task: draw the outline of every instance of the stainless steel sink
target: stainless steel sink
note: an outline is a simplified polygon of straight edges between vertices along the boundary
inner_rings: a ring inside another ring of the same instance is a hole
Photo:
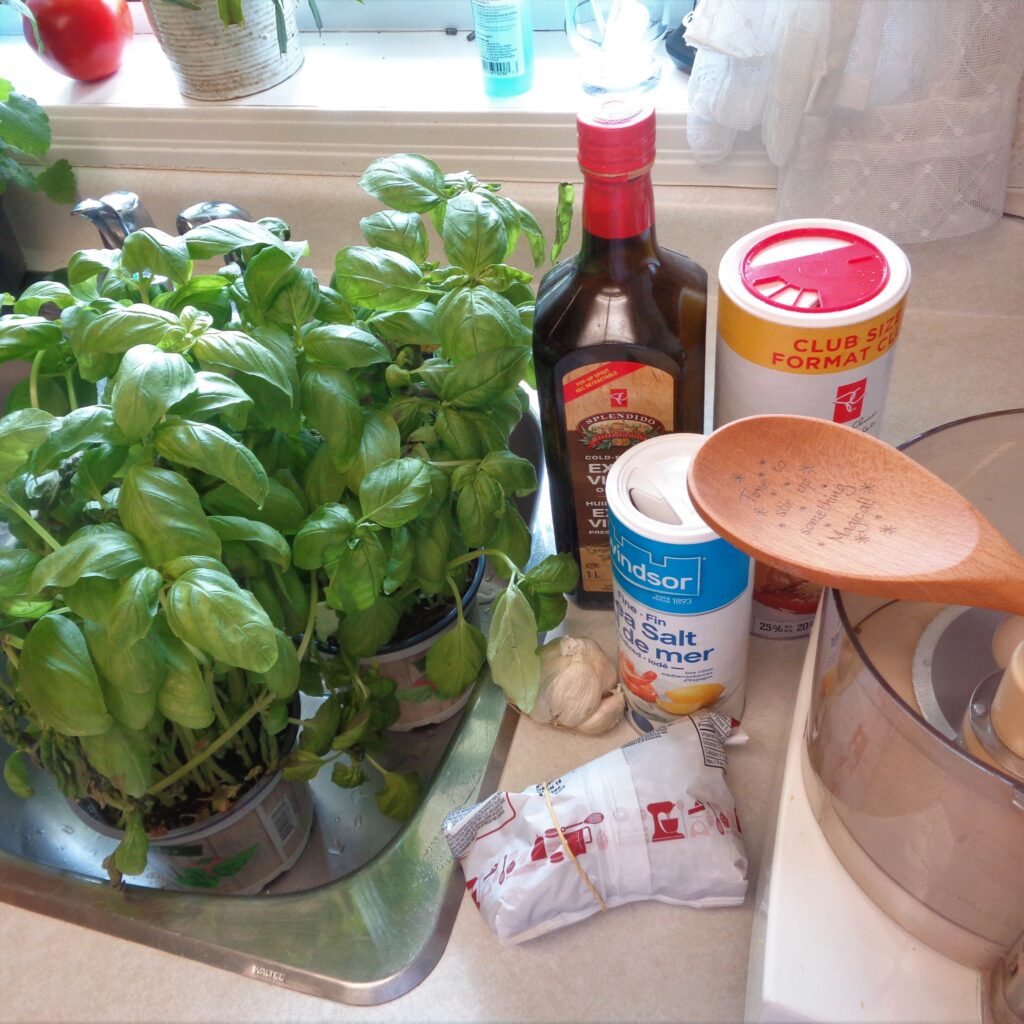
[[[115,844],[84,826],[48,778],[38,772],[32,781],[37,795],[22,801],[0,784],[0,900],[274,984],[350,1004],[371,1005],[394,999],[417,985],[437,964],[447,944],[464,888],[440,829],[445,814],[495,788],[516,724],[500,689],[481,677],[462,714],[439,725],[392,736],[388,767],[419,771],[427,784],[424,801],[411,821],[402,827],[379,814],[369,785],[353,791],[335,788],[324,772],[313,784],[316,813],[310,844],[296,865],[259,896],[221,896],[163,891],[154,875],[119,889],[110,885],[100,864]],[[549,508],[543,479],[541,489],[521,510],[533,529],[535,559],[553,551]],[[515,451],[542,467],[539,427],[535,417],[526,417],[514,436]],[[485,629],[490,608],[481,608]],[[0,761],[9,750],[0,741]]]

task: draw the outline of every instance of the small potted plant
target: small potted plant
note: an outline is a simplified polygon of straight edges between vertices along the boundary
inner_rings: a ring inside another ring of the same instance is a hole
[[[385,731],[400,715],[395,683],[375,665],[373,654],[434,614],[449,615],[450,627],[429,646],[425,668],[441,696],[458,697],[489,663],[494,680],[526,711],[540,686],[536,634],[560,621],[577,570],[568,556],[552,556],[527,571],[530,535],[510,499],[536,485],[532,466],[508,451],[508,438],[524,407],[517,385],[529,374],[530,276],[506,262],[519,237],[526,236],[539,263],[544,239],[529,211],[467,174],[448,176],[419,156],[399,156],[373,163],[361,184],[392,207],[361,222],[369,245],[342,249],[329,287],[300,263],[306,249],[278,222],[218,221],[173,238],[151,227],[128,235],[123,250],[89,250],[71,256],[67,286],[45,281],[23,293],[0,325],[0,358],[32,362],[0,422],[0,513],[18,546],[0,551],[0,640],[10,668],[0,687],[0,735],[16,749],[3,768],[9,786],[28,796],[28,758],[45,767],[64,793],[123,834],[108,866],[114,876],[142,871],[150,845],[179,849],[181,815],[203,833],[281,771],[274,789],[311,778],[327,765],[340,787],[383,781],[376,798],[382,813],[404,819],[419,802],[420,779],[384,768]],[[261,885],[267,868],[243,829],[242,845],[171,866],[177,884],[192,888]],[[486,639],[465,613],[472,565],[488,558],[507,579]],[[425,219],[437,227],[448,263],[429,260]],[[195,261],[230,254],[240,260],[214,273],[196,273]],[[300,720],[295,702],[299,690],[319,699],[314,713]],[[287,814],[299,821],[309,800],[298,795]]]
[[[265,90],[286,80],[302,66],[303,58],[296,17],[297,0],[142,0],[155,33],[174,70],[182,94],[196,99],[219,100],[241,97]],[[307,0],[317,27],[322,28],[321,16],[315,0]]]

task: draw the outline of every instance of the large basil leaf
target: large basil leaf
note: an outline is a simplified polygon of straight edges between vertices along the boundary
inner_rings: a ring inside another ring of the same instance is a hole
[[[358,394],[347,372],[336,367],[315,365],[307,368],[302,377],[301,390],[303,409],[310,424],[324,437],[335,464],[340,469],[345,469],[356,456],[363,427],[363,418]]]
[[[442,513],[426,523],[417,522],[413,524],[413,559],[412,572],[419,589],[428,594],[440,594],[448,592],[447,577],[447,566],[452,538],[452,527],[450,514]]]
[[[189,648],[170,631],[164,618],[160,617],[155,624],[152,634],[163,656],[166,667],[166,674],[157,696],[157,706],[160,713],[170,721],[192,729],[203,729],[212,724],[215,718],[215,714],[208,691],[196,658]]]
[[[74,410],[57,421],[48,437],[36,450],[33,460],[33,468],[38,475],[59,465],[66,458],[85,447],[96,444],[127,445],[127,440],[115,423],[112,410],[104,406],[92,405]]]
[[[310,268],[296,269],[283,286],[278,290],[270,307],[265,313],[269,323],[282,327],[294,329],[303,325],[316,313],[321,301],[319,283],[315,274]]]
[[[575,186],[569,182],[561,182],[558,188],[558,200],[556,208],[556,236],[552,244],[550,254],[550,261],[554,264],[570,236],[575,195]]]
[[[367,609],[346,614],[340,624],[338,636],[342,649],[351,656],[361,658],[368,658],[375,654],[392,639],[401,617],[401,608],[397,602],[381,595]]]
[[[495,534],[504,511],[505,494],[502,487],[497,481],[483,473],[477,472],[470,483],[462,488],[457,501],[457,517],[459,529],[468,547],[484,547]]]
[[[459,619],[451,629],[443,633],[430,647],[426,660],[426,674],[440,695],[446,698],[456,698],[476,679],[484,663],[487,649],[487,640],[478,628],[464,619]]]
[[[416,772],[384,772],[384,785],[375,795],[375,801],[381,813],[393,820],[404,822],[411,818],[423,796],[423,781]]]
[[[55,345],[61,340],[61,329],[59,324],[39,316],[7,316],[0,319],[0,363],[18,359],[30,359],[38,352]]]
[[[47,587],[63,588],[72,585],[82,576],[100,576],[111,579],[120,579],[133,573],[144,565],[143,553],[135,537],[114,525],[101,525],[84,528],[60,548],[47,555],[38,563],[29,580],[29,594],[34,596]]]
[[[237,331],[220,331],[208,330],[195,341],[192,352],[204,368],[233,371],[265,381],[291,399],[293,391],[287,368],[278,355],[247,335]]]
[[[171,462],[196,469],[229,483],[260,507],[266,499],[269,486],[266,472],[254,454],[240,442],[212,424],[189,422],[164,423],[156,432],[154,442],[157,453]]]
[[[29,770],[29,763],[21,751],[15,750],[6,757],[3,767],[3,779],[13,794],[21,798],[26,799],[34,795]]]
[[[242,517],[232,516],[211,516],[208,521],[223,542],[243,542],[258,551],[262,559],[285,570],[290,566],[291,552],[287,541],[281,533],[265,523]]]
[[[236,516],[266,524],[285,536],[295,533],[307,515],[307,507],[292,490],[275,479],[269,478],[267,496],[262,506],[258,506],[248,497],[229,484],[218,485],[203,496],[203,505],[212,516]]]
[[[336,558],[328,568],[331,574],[331,581],[326,595],[328,600],[348,613],[366,610],[372,605],[381,591],[386,573],[388,559],[386,551],[379,537],[372,533],[356,535],[344,546],[331,552]]]
[[[376,313],[369,322],[375,334],[381,338],[397,346],[411,345],[420,346],[437,344],[438,340],[435,329],[434,320],[435,307],[429,303],[421,303],[409,309]]]
[[[419,264],[425,262],[429,251],[427,235],[422,221],[418,214],[401,212],[396,210],[383,210],[361,219],[360,228],[369,245],[398,252]]]
[[[275,633],[277,648],[277,659],[267,672],[258,674],[259,681],[277,698],[284,699],[291,697],[299,687],[300,666],[295,647],[291,639],[279,630]]]
[[[448,201],[442,235],[445,252],[451,262],[473,277],[489,265],[503,262],[508,246],[508,234],[501,214],[494,204],[475,192],[465,192]]]
[[[108,619],[120,585],[120,580],[94,576],[83,576],[77,582],[63,590],[62,595],[63,601],[75,614],[88,621],[105,624]]]
[[[322,505],[339,500],[346,486],[346,477],[344,472],[335,466],[329,449],[322,447],[311,461],[302,479],[303,489],[310,507],[316,508]]]
[[[104,492],[107,486],[124,464],[129,453],[127,446],[102,443],[83,453],[76,466],[71,483],[72,492],[84,501],[97,501]]]
[[[68,268],[68,282],[71,287],[81,286],[104,272],[120,270],[120,249],[85,249],[74,252],[69,259]]]
[[[385,204],[399,211],[413,213],[425,212],[443,201],[447,194],[445,178],[438,166],[432,161],[416,154],[400,154],[373,161],[358,182],[362,189]]]
[[[440,397],[456,408],[467,409],[485,408],[523,379],[531,360],[531,351],[529,347],[517,346],[483,352],[456,365],[445,378],[442,387]]]
[[[320,755],[327,752],[342,722],[343,708],[339,695],[332,694],[320,704],[312,718],[304,720],[299,738],[299,751]]]
[[[420,268],[412,260],[400,254],[364,246],[354,246],[343,249],[337,254],[335,284],[345,299],[353,305],[374,310],[393,310],[408,309],[420,303],[430,292]]]
[[[24,409],[9,414],[0,419],[0,482],[4,482],[12,478],[28,459],[33,450],[43,443],[49,435],[56,422],[53,416],[46,412],[36,409]]]
[[[533,493],[537,488],[537,478],[536,469],[530,461],[520,457],[509,451],[495,451],[487,454],[481,462],[479,467],[480,471],[500,483],[507,494],[519,496],[523,496]]]
[[[35,567],[42,557],[34,552],[24,549],[0,549],[0,598],[22,597],[26,596],[28,582]]]
[[[212,415],[220,415],[231,429],[242,431],[245,427],[254,401],[241,387],[228,377],[218,373],[201,370],[195,373],[195,390],[168,410],[172,414],[178,415],[186,419],[204,421]]]
[[[162,577],[155,569],[144,567],[135,572],[121,583],[107,619],[108,641],[112,649],[126,649],[147,635],[157,612],[159,594],[162,584]]]
[[[542,228],[529,210],[515,201],[507,198],[505,200],[518,215],[520,229],[528,240],[535,268],[539,266],[545,261],[545,241]]]
[[[40,159],[46,155],[51,143],[51,128],[47,114],[35,100],[13,90],[9,82],[1,80],[3,91],[0,106],[0,137],[4,140],[5,148],[12,147]]]
[[[194,371],[180,354],[163,351],[149,344],[140,344],[126,353],[114,378],[110,401],[115,423],[129,440],[138,440],[150,431],[169,408],[195,389]]]
[[[140,344],[158,345],[170,337],[182,336],[183,332],[177,316],[147,305],[137,304],[126,307],[116,307],[105,312],[89,323],[81,334],[70,338],[72,347],[77,356],[109,353],[123,353]]]
[[[528,571],[523,578],[523,583],[532,591],[539,594],[562,594],[575,590],[579,577],[579,569],[575,560],[567,554],[555,554],[547,557]]]
[[[412,538],[409,528],[405,527],[400,527],[391,531],[391,548],[383,586],[383,590],[386,595],[392,594],[405,584],[412,572],[414,554]]]
[[[222,544],[208,522],[197,494],[185,478],[178,473],[139,464],[131,468],[126,475],[118,494],[118,507],[122,523],[139,541],[150,563],[158,565],[184,555],[202,555],[218,558]]]
[[[127,728],[115,723],[104,734],[82,737],[81,743],[90,764],[99,773],[111,781],[117,789],[128,796],[138,798],[143,797],[153,781],[152,747],[148,737],[135,728]]]
[[[491,206],[496,210],[500,217],[507,236],[506,247],[501,260],[507,260],[515,249],[521,230],[520,217],[514,205],[506,198],[493,191],[482,189],[472,193],[478,200]],[[501,261],[494,261],[490,266],[500,265]]]
[[[276,662],[278,651],[274,626],[252,594],[242,589],[229,577],[203,569],[196,569],[185,573],[172,584],[167,595],[167,617],[170,628],[179,638],[227,664],[258,672],[266,672]]]
[[[148,271],[152,274],[166,277],[176,285],[184,285],[191,275],[192,265],[185,239],[179,236],[171,236],[152,226],[131,232],[125,239],[122,248],[122,267],[133,274]]]
[[[401,438],[399,429],[394,419],[389,413],[377,409],[364,413],[364,423],[357,455],[345,473],[346,484],[353,492],[357,492],[366,474],[381,464],[390,460],[398,459],[401,453]]]
[[[102,625],[95,623],[87,623],[83,631],[93,662],[100,675],[120,691],[127,694],[156,694],[164,679],[166,672],[166,666],[160,646],[148,637],[140,639],[126,647],[116,647]]]
[[[107,710],[97,676],[85,640],[79,627],[63,616],[51,613],[37,621],[26,636],[19,660],[17,683],[18,689],[42,725],[66,736],[84,736],[104,733],[112,726],[113,720]]]
[[[207,274],[193,277],[183,286],[177,288],[173,291],[160,294],[152,302],[159,307],[180,316],[187,305],[210,315],[216,328],[223,327],[229,320],[232,312],[229,291],[230,282],[224,277],[216,274]]]
[[[505,509],[496,532],[487,546],[495,547],[505,553],[519,569],[523,569],[529,560],[532,548],[533,539],[529,528],[513,503],[506,502]],[[508,578],[509,574],[503,562],[497,559],[493,562],[496,573],[503,578]]]
[[[486,414],[477,410],[463,410],[444,406],[438,414],[435,423],[437,434],[446,447],[456,459],[482,459],[488,452],[504,449],[508,435]]]
[[[417,516],[430,499],[432,492],[432,482],[429,467],[420,460],[411,458],[392,459],[376,467],[365,476],[359,489],[359,499],[364,518],[385,527],[397,527],[409,522]]]
[[[278,237],[261,224],[252,222],[226,218],[199,225],[189,230],[183,237],[192,260],[200,260],[227,254],[237,249],[250,246],[271,246],[283,249],[284,244]]]
[[[283,243],[280,247],[266,247],[258,252],[247,261],[243,276],[246,293],[249,299],[264,314],[270,307],[277,293],[293,274],[294,268],[308,247],[304,244]]]
[[[483,352],[530,344],[530,333],[522,323],[515,306],[486,286],[479,285],[449,292],[437,304],[434,320],[437,335],[447,359],[455,365]]]
[[[495,602],[487,643],[487,657],[494,682],[501,687],[512,702],[525,713],[532,712],[540,686],[540,662],[536,619],[528,599],[514,583],[510,583]]]
[[[391,362],[391,355],[386,345],[372,334],[353,326],[337,324],[317,324],[302,333],[303,349],[308,359],[347,370]]]
[[[331,548],[343,545],[355,530],[355,518],[347,508],[339,504],[327,504],[320,508],[306,520],[296,534],[293,543],[295,565],[299,568],[310,570],[319,568],[325,564],[324,554]]]

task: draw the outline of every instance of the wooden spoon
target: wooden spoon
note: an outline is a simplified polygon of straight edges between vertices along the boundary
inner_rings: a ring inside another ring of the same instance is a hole
[[[971,502],[925,468],[891,446],[852,428],[808,417],[773,415],[749,417],[726,425],[709,436],[693,458],[688,475],[689,494],[698,512],[721,536],[760,561],[821,584],[872,595],[983,607],[1024,614],[1024,559]]]

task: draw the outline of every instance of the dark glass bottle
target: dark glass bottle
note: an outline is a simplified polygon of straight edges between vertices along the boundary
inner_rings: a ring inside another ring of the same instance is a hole
[[[581,580],[574,597],[585,607],[611,607],[612,591],[604,481],[608,469],[623,450],[649,437],[672,432],[703,432],[707,274],[696,262],[656,244],[650,171],[656,146],[654,110],[611,99],[578,119],[579,160],[584,179],[581,252],[553,268],[540,282],[534,326],[533,347],[557,549],[574,553],[580,560]]]

